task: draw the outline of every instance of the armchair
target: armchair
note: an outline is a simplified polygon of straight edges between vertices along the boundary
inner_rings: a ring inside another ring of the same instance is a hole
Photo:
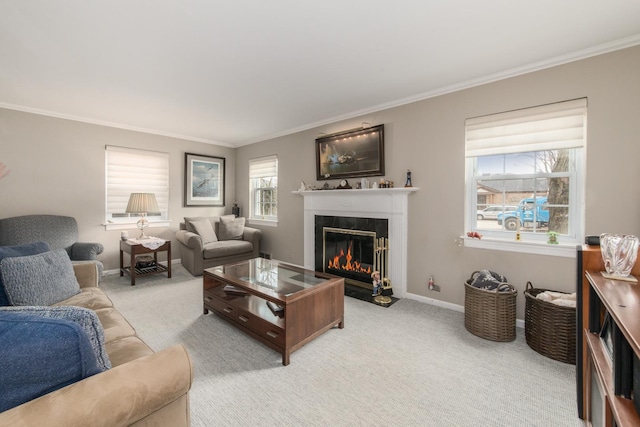
[[[9,246],[20,245],[40,241],[48,243],[52,250],[62,248],[66,250],[72,262],[91,261],[97,265],[100,277],[103,270],[103,263],[97,260],[97,256],[104,251],[103,244],[78,242],[78,227],[75,218],[67,216],[51,215],[27,215],[0,219],[0,246]]]

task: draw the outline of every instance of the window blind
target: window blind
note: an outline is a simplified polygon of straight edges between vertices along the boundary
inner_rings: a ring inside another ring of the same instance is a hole
[[[159,219],[168,219],[169,187],[169,153],[133,149],[107,145],[106,150],[106,207],[107,221],[111,220],[114,214],[124,214],[131,193],[154,193],[156,197],[161,214]],[[148,219],[153,222],[154,217]]]
[[[501,154],[585,147],[587,98],[562,102],[467,119],[465,123],[466,133],[466,142],[465,147],[466,157],[474,157]]]
[[[249,171],[250,179],[270,177],[274,177],[277,176],[277,156],[273,155],[274,156],[269,156],[255,159],[251,159],[249,163]]]

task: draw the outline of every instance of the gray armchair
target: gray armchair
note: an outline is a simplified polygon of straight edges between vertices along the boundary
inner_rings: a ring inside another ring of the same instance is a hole
[[[9,246],[20,245],[40,241],[47,242],[52,249],[64,248],[73,262],[90,261],[97,264],[100,276],[103,270],[103,265],[96,257],[105,250],[101,243],[88,243],[78,242],[78,227],[75,218],[66,216],[52,215],[26,215],[15,217],[0,219],[0,246]]]

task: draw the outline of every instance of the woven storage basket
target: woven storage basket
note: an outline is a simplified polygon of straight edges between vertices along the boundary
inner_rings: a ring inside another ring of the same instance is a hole
[[[576,364],[576,307],[561,306],[536,298],[538,294],[547,291],[546,289],[533,288],[531,282],[527,282],[525,293],[526,302],[525,309],[525,335],[527,344],[534,350],[543,355],[555,360],[571,364]]]
[[[465,281],[465,326],[468,331],[475,335],[489,340],[502,342],[513,341],[516,336],[515,328],[516,312],[516,299],[517,291],[511,284],[505,284],[500,288],[508,288],[508,291],[486,290],[474,287],[470,284],[472,279]]]

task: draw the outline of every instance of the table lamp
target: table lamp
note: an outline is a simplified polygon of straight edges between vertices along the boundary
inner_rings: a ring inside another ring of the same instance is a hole
[[[155,195],[154,193],[131,193],[125,213],[140,214],[141,218],[137,223],[137,226],[141,231],[140,239],[149,237],[145,235],[144,229],[150,224],[146,218],[146,214],[150,212],[160,212]]]

